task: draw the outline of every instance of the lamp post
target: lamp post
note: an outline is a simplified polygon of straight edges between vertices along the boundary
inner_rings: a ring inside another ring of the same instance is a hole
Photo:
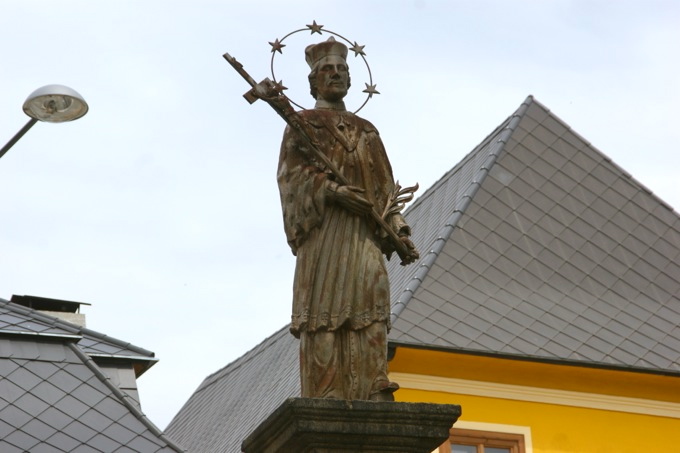
[[[0,151],[0,159],[38,120],[48,122],[62,122],[71,121],[79,118],[86,114],[88,110],[88,105],[82,96],[74,90],[68,87],[60,85],[47,85],[36,90],[28,96],[23,105],[24,112],[31,118],[9,141]]]

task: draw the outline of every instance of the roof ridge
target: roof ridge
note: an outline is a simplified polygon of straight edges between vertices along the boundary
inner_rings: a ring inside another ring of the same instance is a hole
[[[178,452],[184,453],[186,450],[167,437],[141,410],[136,404],[130,402],[130,397],[121,390],[116,385],[112,383],[110,378],[104,374],[100,368],[95,364],[93,360],[76,345],[72,342],[67,342],[67,345],[84,364],[116,397],[143,425],[157,437],[163,441],[171,448]]]
[[[680,213],[676,212],[675,208],[663,200],[644,184],[634,177],[631,174],[616,163],[605,153],[576,131],[568,124],[544,105],[535,99],[534,102],[542,108],[556,121],[585,143],[591,150],[603,158],[607,162],[619,171],[623,175],[639,186],[643,191],[651,196],[665,208],[672,212],[673,212],[680,216]]]
[[[74,334],[81,335],[87,335],[96,339],[110,343],[134,351],[151,358],[155,357],[155,353],[153,352],[99,332],[86,327],[82,327],[59,318],[24,306],[13,303],[5,299],[0,298],[0,304],[13,312],[22,314],[62,329]]]
[[[469,161],[483,146],[487,142],[494,136],[498,134],[505,124],[516,115],[522,105],[526,104],[527,107],[533,103],[541,104],[531,95],[530,94],[513,114],[509,116],[503,121],[476,146],[457,163],[454,167],[447,171],[436,181],[421,195],[416,198],[404,211],[404,215],[416,207],[433,194],[439,186],[440,186]]]
[[[464,213],[481,186],[513,132],[534,100],[533,96],[529,95],[516,111],[504,121],[463,159],[461,163],[448,172],[425,193],[421,199],[430,194],[467,163],[471,158],[482,150],[487,144],[491,144],[488,157],[481,166],[459,202],[454,208],[452,213],[445,222],[426,255],[420,259],[418,268],[402,292],[392,304],[391,322],[394,323],[406,306],[414,293],[422,282]],[[498,137],[495,143],[490,143],[494,137]]]

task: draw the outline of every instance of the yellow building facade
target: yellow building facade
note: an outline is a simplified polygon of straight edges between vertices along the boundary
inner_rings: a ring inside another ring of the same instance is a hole
[[[398,347],[390,368],[390,378],[402,386],[397,394],[397,401],[459,404],[463,407],[462,416],[454,427],[484,431],[515,433],[524,436],[524,452],[529,453],[547,453],[568,452],[593,453],[616,452],[627,453],[680,451],[680,379],[672,376],[569,365],[534,362],[414,348]]]

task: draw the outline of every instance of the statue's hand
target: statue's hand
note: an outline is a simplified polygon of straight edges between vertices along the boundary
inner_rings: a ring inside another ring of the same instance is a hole
[[[409,264],[414,262],[420,258],[419,253],[416,249],[414,244],[408,236],[399,236],[400,240],[404,243],[409,251],[409,256],[403,260],[402,265]]]
[[[366,214],[370,212],[373,206],[373,204],[361,195],[365,190],[359,187],[347,185],[342,186],[337,186],[335,191],[333,191],[330,197],[333,202],[356,214]]]

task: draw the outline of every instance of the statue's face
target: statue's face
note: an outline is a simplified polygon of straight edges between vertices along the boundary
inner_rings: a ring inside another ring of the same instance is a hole
[[[317,96],[318,99],[323,99],[327,101],[337,101],[343,99],[347,93],[348,89],[349,74],[347,65],[345,60],[338,56],[332,55],[322,59],[318,64],[318,68],[316,76]]]

